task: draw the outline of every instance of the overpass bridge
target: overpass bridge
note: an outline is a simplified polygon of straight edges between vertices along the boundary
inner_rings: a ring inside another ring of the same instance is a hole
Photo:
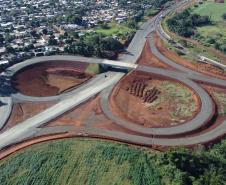
[[[26,60],[26,61],[16,64],[8,68],[8,72],[9,76],[13,76],[15,73],[24,68],[32,65],[45,63],[46,62],[58,62],[62,61],[73,62],[78,63],[76,62],[87,63],[98,64],[105,68],[105,69],[109,69],[109,67],[110,67],[117,70],[126,70],[128,71],[136,69],[138,65],[130,62],[126,62],[110,60],[106,59],[95,58],[91,58],[79,56],[63,55],[53,55],[55,56],[50,56],[38,57]]]

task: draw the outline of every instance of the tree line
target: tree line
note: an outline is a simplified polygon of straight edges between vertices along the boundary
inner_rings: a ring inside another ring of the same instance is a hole
[[[101,35],[103,34],[95,33],[87,33],[79,38],[78,40],[73,41],[67,40],[68,44],[65,46],[64,50],[66,53],[83,55],[88,57],[91,56],[104,57],[112,59],[116,58],[118,53],[124,49],[124,45],[116,39],[115,39],[112,37],[108,37]]]
[[[210,17],[208,16],[201,16],[197,14],[191,14],[189,9],[186,9],[186,10],[182,12],[175,15],[166,21],[170,30],[171,31],[181,36],[188,37],[190,37],[194,35],[196,30],[196,27],[201,26],[207,25],[211,23]]]

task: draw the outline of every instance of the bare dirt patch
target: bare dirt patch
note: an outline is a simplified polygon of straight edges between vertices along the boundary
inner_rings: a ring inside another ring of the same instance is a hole
[[[12,83],[17,90],[23,94],[30,96],[42,97],[49,96],[59,95],[61,93],[76,87],[86,81],[93,76],[84,72],[87,66],[87,64],[74,63],[70,62],[55,62],[49,62],[42,64],[30,66],[17,74],[15,76],[12,81]]]
[[[149,41],[146,41],[144,48],[138,62],[139,64],[149,66],[164,68],[169,68],[167,69],[171,68],[165,64],[152,53],[150,47]]]
[[[110,130],[114,130],[121,131],[127,133],[131,133],[131,132],[125,129],[120,127],[107,118],[103,113],[100,107],[100,97],[99,95],[95,97],[84,103],[78,107],[66,113],[54,120],[45,125],[45,127],[58,126],[72,125],[76,127],[76,128],[87,127],[98,128]]]
[[[12,113],[8,121],[4,127],[1,131],[2,132],[3,132],[8,129],[27,119],[30,118],[44,110],[50,107],[56,103],[57,102],[47,102],[37,103],[33,102],[31,103],[20,103],[14,104],[13,108]]]
[[[183,123],[188,120],[192,118],[196,114],[198,107],[198,99],[193,91],[181,84],[164,79],[162,79],[150,76],[150,74],[135,72],[124,78],[114,90],[110,100],[111,107],[113,112],[117,115],[145,127],[165,127],[174,126]],[[128,89],[134,83],[134,79],[142,79],[146,84],[146,90],[154,89],[158,89],[159,93],[153,101],[149,102],[145,102],[139,95],[137,96],[129,92]]]

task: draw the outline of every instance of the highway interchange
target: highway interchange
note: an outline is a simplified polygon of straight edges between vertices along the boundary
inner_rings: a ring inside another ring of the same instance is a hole
[[[162,38],[166,37],[160,28],[162,15],[166,14],[187,3],[181,2],[162,11],[157,15],[142,25],[135,35],[128,48],[126,53],[119,57],[117,61],[112,61],[101,59],[76,56],[56,56],[35,58],[15,65],[11,67],[1,74],[0,78],[1,82],[0,97],[0,101],[3,102],[3,106],[0,106],[0,129],[5,125],[12,111],[13,102],[40,101],[47,101],[58,100],[58,103],[31,118],[22,122],[0,134],[0,149],[4,148],[11,145],[32,137],[38,133],[39,127],[58,117],[68,111],[86,101],[100,92],[100,104],[104,114],[116,124],[141,135],[129,134],[117,131],[113,131],[95,128],[82,128],[81,131],[86,136],[93,137],[106,138],[140,145],[153,146],[151,145],[166,146],[177,146],[181,145],[186,146],[209,142],[225,135],[226,131],[226,120],[216,127],[209,131],[199,135],[183,137],[183,135],[204,127],[212,118],[215,112],[215,106],[209,94],[200,86],[195,82],[203,82],[220,86],[226,87],[226,81],[204,75],[180,65],[170,60],[161,54],[155,46],[153,38],[153,32],[156,31]],[[95,77],[76,89],[64,94],[58,96],[48,97],[31,97],[15,92],[11,86],[10,80],[14,74],[29,65],[46,62],[44,61],[66,61],[95,63],[124,69],[141,71],[175,80],[189,87],[196,93],[200,100],[201,104],[199,113],[191,120],[184,124],[178,126],[166,128],[145,128],[137,125],[126,120],[123,120],[112,113],[108,101],[112,91],[115,86],[126,74],[121,72],[110,71],[105,73],[100,74]],[[149,39],[150,47],[153,54],[163,62],[175,69],[174,71],[153,67],[142,66],[136,64],[140,56],[147,39]],[[177,136],[177,138],[168,137],[166,136]],[[62,128],[64,132],[66,129]]]

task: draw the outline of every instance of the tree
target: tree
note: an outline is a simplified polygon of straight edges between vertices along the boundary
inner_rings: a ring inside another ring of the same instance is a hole
[[[6,47],[6,51],[10,53],[14,53],[15,51],[16,50],[12,47],[8,45]]]
[[[222,16],[222,18],[226,20],[226,14],[225,12]]]
[[[101,41],[101,45],[103,50],[114,51],[119,51],[123,49],[123,45],[117,40],[113,38],[109,37],[106,38]]]
[[[66,16],[66,20],[68,24],[74,24],[81,25],[82,23],[82,16],[78,15],[74,15],[70,14]]]
[[[45,35],[49,34],[48,33],[48,31],[45,27],[45,29],[43,29],[42,33]]]
[[[30,44],[24,48],[24,51],[28,52],[29,51],[32,49],[34,49],[34,45],[32,44]]]
[[[190,37],[195,34],[196,28],[197,26],[201,26],[210,24],[211,23],[210,18],[209,16],[201,16],[197,14],[191,14],[187,8],[186,10],[173,16],[173,17],[167,20],[167,23],[170,30],[175,33],[181,36],[188,37]]]
[[[58,41],[56,40],[54,35],[50,36],[48,43],[48,45],[56,45],[54,46],[58,45]]]
[[[3,35],[1,33],[0,35],[0,43],[2,44],[5,40]]]
[[[127,22],[127,26],[132,29],[136,29],[137,28],[137,24],[135,20],[129,19]]]

